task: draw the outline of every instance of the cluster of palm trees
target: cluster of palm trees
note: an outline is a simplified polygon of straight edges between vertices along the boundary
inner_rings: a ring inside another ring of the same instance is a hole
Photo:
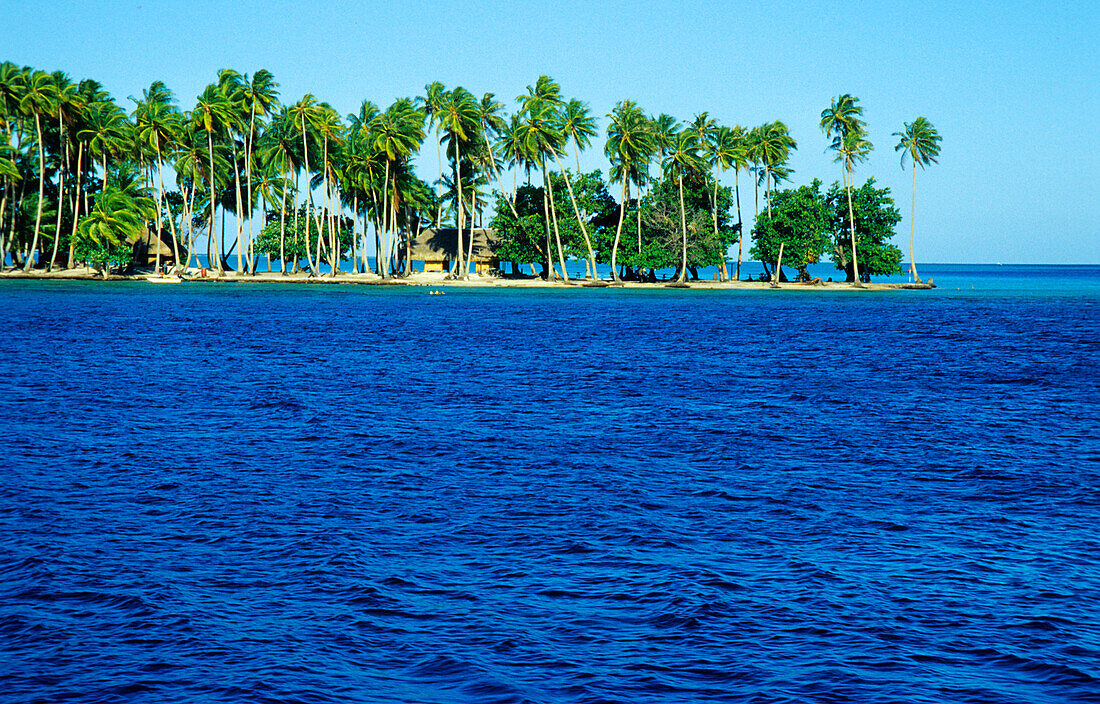
[[[4,258],[26,268],[66,266],[124,246],[148,231],[171,242],[174,262],[190,265],[205,244],[208,265],[223,273],[235,255],[236,272],[255,273],[260,254],[288,269],[335,276],[349,256],[354,272],[373,270],[385,277],[411,272],[411,245],[422,225],[452,223],[459,233],[453,275],[465,276],[472,256],[473,230],[497,190],[496,208],[514,214],[519,172],[541,174],[547,276],[557,276],[551,253],[568,281],[553,184],[560,173],[584,241],[583,253],[589,276],[595,277],[597,260],[610,263],[613,278],[619,280],[618,255],[632,185],[638,194],[653,182],[652,166],[679,188],[682,255],[677,277],[682,281],[688,268],[688,236],[683,195],[685,179],[704,186],[710,195],[714,235],[719,229],[719,173],[734,168],[737,199],[737,232],[741,231],[739,172],[752,174],[770,209],[772,189],[792,176],[788,158],[798,144],[779,120],[752,128],[721,126],[705,112],[682,125],[669,115],[650,116],[629,99],[618,103],[610,113],[604,152],[610,163],[609,179],[622,189],[612,246],[598,251],[590,217],[578,204],[569,170],[563,162],[573,150],[579,175],[581,154],[598,134],[597,121],[584,101],[565,98],[555,80],[543,75],[516,98],[517,110],[510,115],[491,92],[479,99],[467,90],[430,82],[421,97],[397,99],[386,111],[365,100],[358,113],[344,117],[309,93],[292,104],[281,103],[276,79],[265,69],[250,75],[223,69],[187,111],[178,107],[172,92],[159,80],[141,93],[129,115],[93,80],[72,81],[62,72],[49,73],[4,62],[0,67],[0,247]],[[844,183],[850,194],[854,167],[870,150],[857,99],[843,94],[822,115],[821,125],[844,167]],[[934,162],[940,137],[924,118],[917,118],[901,139],[915,166]],[[413,174],[412,161],[433,129],[439,174],[434,188]],[[257,250],[258,231],[272,232],[278,227],[278,245]],[[340,233],[350,219],[354,232],[350,248]],[[739,235],[736,277],[740,278],[742,248]],[[641,249],[642,214],[639,200],[637,229]],[[510,190],[501,181],[510,168],[513,180]],[[723,257],[716,262],[723,278],[728,277]],[[236,233],[225,233],[230,214]]]

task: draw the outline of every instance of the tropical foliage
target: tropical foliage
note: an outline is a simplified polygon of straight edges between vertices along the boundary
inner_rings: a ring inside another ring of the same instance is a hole
[[[364,100],[357,113],[343,116],[316,95],[285,99],[274,75],[262,69],[250,75],[225,68],[191,100],[178,97],[159,80],[140,92],[129,113],[98,83],[4,62],[0,66],[0,261],[25,270],[92,264],[104,273],[127,262],[132,243],[161,241],[154,260],[134,265],[198,267],[249,276],[262,262],[284,274],[305,271],[316,277],[370,271],[384,278],[412,273],[411,244],[423,227],[457,227],[460,242],[450,275],[465,278],[470,270],[474,227],[489,225],[498,231],[498,257],[517,266],[539,264],[539,276],[568,279],[582,265],[586,278],[596,278],[599,264],[610,265],[613,280],[652,278],[654,270],[670,268],[681,282],[704,266],[715,266],[721,278],[739,277],[744,252],[740,176],[744,170],[763,193],[767,222],[755,217],[753,256],[772,262],[771,243],[785,244],[789,263],[804,265],[826,254],[813,232],[795,232],[796,204],[817,203],[819,184],[778,192],[793,175],[789,159],[797,144],[785,123],[777,120],[751,128],[721,125],[705,111],[684,124],[668,114],[649,115],[635,102],[623,99],[607,116],[602,148],[609,172],[581,172],[581,153],[600,138],[599,121],[585,102],[567,95],[553,78],[542,75],[514,100],[514,113],[495,95],[429,82],[421,96],[399,98],[384,108]],[[822,113],[821,126],[842,165],[846,225],[831,217],[833,242],[847,242],[851,256],[833,253],[855,282],[890,265],[892,249],[865,268],[856,257],[876,257],[874,222],[859,211],[872,195],[853,192],[854,166],[871,151],[858,99],[842,94]],[[897,148],[914,166],[935,163],[940,137],[925,117],[906,124]],[[438,165],[432,184],[421,180],[412,168],[426,141],[434,142]],[[734,187],[721,184],[732,169]],[[736,246],[736,267],[726,270]]]

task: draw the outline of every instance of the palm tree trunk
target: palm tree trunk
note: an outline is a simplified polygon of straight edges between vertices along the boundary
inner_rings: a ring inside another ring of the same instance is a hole
[[[574,192],[571,185],[571,181],[561,163],[560,159],[555,151],[554,156],[565,179],[571,202],[573,206],[577,220],[583,234],[588,254],[589,265],[591,268],[591,275],[594,280],[596,277],[596,265],[593,247],[584,220],[577,204]]]
[[[744,230],[741,212],[739,193],[739,167],[735,172],[735,188],[737,204],[738,218],[738,258],[735,279],[740,281],[740,272],[742,257],[742,247],[744,236]]]
[[[464,279],[468,278],[468,262],[464,260],[463,241],[464,211],[464,204],[462,192],[460,157],[458,144],[455,140],[455,167],[457,194],[456,211],[457,243],[456,253],[459,278]]]
[[[64,178],[66,169],[65,166],[68,162],[68,154],[65,143],[64,122],[59,108],[58,118],[60,135],[59,133],[60,148],[63,156],[63,163],[60,164],[58,176],[59,178],[57,208],[57,215],[55,227],[55,234],[53,248],[48,267],[48,271],[52,271],[55,263],[59,247],[62,210],[62,205],[64,201]]]
[[[687,241],[686,218],[683,190],[683,176],[681,172],[678,179],[679,187],[680,205],[682,229],[682,261],[679,281],[684,282],[686,278],[687,264]]]
[[[212,265],[212,251],[214,240],[214,228],[216,203],[215,196],[214,171],[212,136],[212,132],[207,129],[208,139],[208,155],[209,165],[208,178],[210,190],[210,218],[208,226],[208,266]],[[223,273],[221,259],[219,254],[216,270],[219,276]]]
[[[564,257],[564,251],[562,246],[554,202],[554,196],[552,184],[549,178],[545,163],[542,164],[543,168],[544,184],[546,185],[550,204],[550,216],[552,221],[556,245],[562,270],[563,279],[567,284],[569,280]]]
[[[862,287],[856,251],[856,235],[853,210],[851,196],[851,174],[849,174],[849,181],[846,185],[847,201],[850,220],[850,230],[852,254],[853,272],[853,286],[858,288]]]
[[[914,282],[920,284],[922,281],[917,272],[913,253],[914,249],[915,213],[915,169],[916,163],[914,160],[912,171],[913,171],[912,180],[912,199],[911,222],[910,251],[910,269],[912,276]]]
[[[718,239],[718,225],[717,204],[718,182],[717,176],[715,173],[712,203],[713,231],[716,242]],[[719,266],[720,281],[726,281],[728,277],[725,264],[725,252],[723,251],[720,257]]]
[[[73,225],[70,237],[70,241],[69,254],[67,264],[67,268],[72,268],[75,263],[75,243],[77,228],[79,221],[79,213],[82,191],[82,180],[83,170],[82,166],[84,143],[81,141],[78,148],[76,171],[77,178],[73,210]]]
[[[614,282],[619,283],[621,282],[617,269],[617,251],[620,239],[623,221],[628,200],[628,182],[624,171],[622,194],[619,217],[611,255],[611,273]]]
[[[29,272],[34,263],[34,253],[38,246],[40,228],[44,194],[44,149],[40,118],[39,112],[35,111],[35,122],[38,139],[39,163],[39,190],[35,228],[33,242],[30,248],[29,253],[24,266],[24,270]]]

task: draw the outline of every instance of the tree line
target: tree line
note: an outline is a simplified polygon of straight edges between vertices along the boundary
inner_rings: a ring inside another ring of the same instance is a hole
[[[201,254],[216,272],[256,273],[263,254],[269,270],[337,276],[342,267],[387,277],[411,274],[411,243],[424,227],[451,226],[459,233],[451,275],[467,276],[475,226],[488,224],[498,232],[498,256],[520,273],[522,265],[541,265],[539,276],[569,278],[566,261],[584,262],[587,277],[596,277],[597,264],[609,265],[613,280],[653,278],[655,270],[672,268],[680,282],[707,265],[717,266],[722,279],[740,278],[744,251],[740,178],[742,171],[754,181],[753,255],[780,274],[782,247],[800,272],[831,248],[835,263],[855,283],[898,266],[901,257],[879,253],[898,220],[871,211],[894,209],[888,190],[854,186],[855,166],[871,152],[858,99],[843,94],[822,114],[821,127],[841,162],[843,183],[818,198],[835,216],[800,221],[792,207],[807,188],[779,190],[793,175],[788,161],[797,144],[781,120],[750,128],[720,125],[705,112],[682,124],[670,115],[651,116],[631,100],[620,101],[609,114],[603,149],[610,171],[581,173],[580,156],[601,134],[588,104],[565,96],[553,78],[542,76],[516,99],[513,113],[491,92],[478,98],[466,89],[429,83],[421,96],[399,98],[384,110],[366,99],[355,114],[344,116],[309,93],[292,103],[282,103],[276,78],[265,69],[248,76],[226,68],[184,110],[165,84],[155,80],[126,110],[97,82],[4,62],[0,64],[0,249],[3,260],[26,271],[90,264],[105,272],[129,261],[132,242],[150,233],[170,244],[177,267],[197,266]],[[899,149],[915,168],[935,162],[941,138],[924,117],[899,131]],[[437,179],[429,184],[414,173],[411,163],[429,139],[436,144]],[[835,217],[842,188],[848,219]],[[734,187],[719,184],[726,171],[734,170]],[[871,221],[890,225],[859,236]],[[737,265],[726,270],[735,245]]]

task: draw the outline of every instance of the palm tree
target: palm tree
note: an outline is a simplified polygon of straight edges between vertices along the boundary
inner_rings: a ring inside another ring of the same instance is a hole
[[[233,121],[233,107],[230,100],[218,85],[212,84],[207,86],[203,93],[197,98],[198,102],[192,113],[192,123],[206,133],[208,149],[208,162],[209,168],[206,174],[209,187],[209,200],[210,216],[208,226],[208,246],[214,242],[214,225],[217,200],[215,190],[214,134],[220,135],[228,131]],[[219,247],[216,269],[220,275],[224,271],[221,253]]]
[[[462,151],[468,143],[475,141],[480,123],[479,103],[470,92],[460,86],[446,93],[440,98],[439,110],[437,118],[440,128],[447,133],[448,151],[453,153],[452,165],[458,197],[456,203],[456,226],[457,230],[456,275],[464,280],[468,275],[468,264],[465,260],[463,248],[464,204],[462,197],[462,182],[461,165]]]
[[[155,159],[154,165],[158,175],[156,222],[156,231],[159,238],[162,227],[161,217],[164,197],[163,171],[164,167],[163,152],[166,149],[172,150],[179,134],[181,117],[178,110],[173,104],[173,95],[161,81],[155,81],[143,94],[143,99],[138,102],[133,115],[136,128],[135,136],[139,143],[152,148]],[[178,267],[180,260],[174,218],[169,218],[170,227],[175,259]],[[160,250],[158,246],[156,267],[160,267]]]
[[[315,143],[315,133],[320,125],[324,112],[322,107],[312,94],[307,94],[289,109],[292,119],[292,124],[301,138],[302,148],[302,165],[308,181],[310,177],[310,168],[308,143],[312,137]],[[313,210],[312,189],[307,187],[307,200],[308,206],[305,235],[307,261],[312,273],[317,275],[318,271],[310,254],[309,213]],[[295,223],[295,232],[297,232],[297,223]]]
[[[549,247],[549,235],[552,223],[563,279],[569,281],[557,220],[553,184],[549,176],[546,164],[546,157],[553,154],[556,159],[558,150],[562,148],[567,138],[559,129],[558,112],[566,106],[559,85],[550,76],[540,75],[534,86],[527,86],[527,93],[516,97],[521,106],[520,114],[522,127],[521,138],[526,152],[532,156],[543,175],[546,227]],[[554,270],[552,264],[548,269],[548,274]]]
[[[70,132],[84,106],[83,98],[75,85],[64,72],[56,71],[52,75],[56,89],[56,102],[59,137],[58,170],[58,200],[53,247],[47,270],[52,271],[57,257],[61,236],[61,227],[65,189],[65,176],[70,164],[70,150],[66,134],[66,125]],[[76,197],[74,197],[74,219],[76,216],[75,209]]]
[[[687,241],[686,212],[684,200],[683,181],[685,175],[698,172],[702,167],[702,161],[699,155],[699,147],[697,141],[697,132],[691,129],[685,129],[675,137],[662,164],[667,174],[675,174],[678,181],[682,230],[682,260],[678,279],[681,283],[685,281],[687,266]]]
[[[742,257],[744,234],[744,230],[739,191],[739,174],[742,169],[749,170],[749,151],[748,134],[743,127],[736,125],[731,130],[731,140],[733,144],[733,165],[735,169],[735,191],[737,204],[738,220],[738,258],[734,280],[739,280]]]
[[[447,92],[444,85],[440,81],[435,81],[425,86],[425,95],[418,98],[425,113],[427,121],[427,128],[431,129],[432,125],[436,126],[436,139],[438,170],[436,188],[437,200],[440,196],[439,190],[442,182],[442,159],[441,138],[442,124],[439,118],[443,110],[444,99]],[[441,204],[436,216],[436,225],[438,228],[441,215]]]
[[[597,134],[595,118],[591,116],[587,103],[572,98],[555,116],[555,129],[567,141],[572,139],[576,151],[578,176],[580,176],[579,153],[591,143],[591,138]],[[577,221],[585,241],[592,279],[597,278],[595,255],[586,224],[587,213],[582,213],[578,206],[568,173],[564,168],[556,150],[554,155],[566,183]]]
[[[856,235],[851,200],[851,180],[854,174],[854,162],[863,160],[872,148],[870,142],[865,139],[866,122],[862,120],[863,108],[858,104],[859,100],[848,93],[833,98],[830,106],[821,112],[820,126],[826,137],[834,138],[829,148],[837,152],[836,160],[843,163],[842,170],[849,208],[853,286],[861,287],[856,248]]]
[[[257,134],[257,120],[270,116],[278,106],[278,85],[272,73],[265,69],[260,69],[249,79],[248,75],[244,76],[242,93],[245,106],[249,114],[249,127],[245,141],[246,192],[252,199],[252,178],[254,166],[253,159]],[[249,234],[250,248],[254,239],[252,218],[249,216]],[[250,256],[249,269],[254,273],[254,264]]]
[[[42,115],[52,115],[57,98],[57,88],[50,74],[40,70],[31,72],[27,79],[24,93],[20,101],[20,108],[23,113],[34,118],[37,136],[39,159],[39,188],[36,219],[33,240],[24,268],[25,271],[30,271],[34,263],[34,254],[38,246],[44,195],[45,171],[45,155],[42,122]]]
[[[704,149],[712,168],[724,171],[737,161],[739,154],[739,144],[734,131],[727,127],[722,126],[711,132],[710,137],[704,144]],[[718,176],[715,172],[712,200],[712,216],[715,238],[718,238],[718,213],[717,206],[718,184]],[[720,269],[720,274],[723,279],[728,279],[723,252],[723,258]]]
[[[610,178],[623,184],[619,217],[611,254],[611,271],[614,282],[621,282],[617,270],[617,252],[626,208],[629,201],[629,182],[642,183],[645,179],[641,169],[648,168],[649,160],[658,148],[658,137],[644,113],[632,100],[619,101],[609,116],[610,120],[604,152],[611,164]]]
[[[772,184],[775,179],[775,171],[780,168],[784,169],[785,175],[790,173],[789,169],[784,168],[791,150],[797,149],[797,143],[790,135],[787,127],[782,121],[776,121],[762,126],[756,144],[761,163],[764,165],[764,170],[766,198],[770,219],[772,214],[770,193]]]
[[[293,117],[288,109],[284,107],[280,112],[275,115],[269,127],[264,133],[259,145],[261,163],[264,170],[279,174],[285,182],[289,182],[292,174],[297,174],[302,156],[298,152],[298,143],[293,123]],[[280,195],[281,202],[280,211],[280,270],[282,275],[286,275],[286,199],[291,188],[282,188]],[[297,207],[294,215],[297,217]]]
[[[901,162],[903,169],[907,155],[912,159],[912,203],[910,249],[910,269],[913,280],[917,283],[923,282],[916,271],[913,249],[915,214],[915,180],[916,168],[919,164],[923,170],[929,164],[936,163],[940,148],[939,144],[942,139],[933,125],[921,115],[911,123],[904,123],[904,130],[893,134],[899,141],[894,151],[901,151]]]
[[[380,265],[380,274],[386,279],[397,235],[396,217],[398,200],[396,176],[398,170],[405,167],[409,158],[418,151],[425,137],[425,113],[416,108],[412,99],[402,98],[397,101],[384,113],[375,118],[372,131],[374,136],[373,147],[385,157],[384,193],[383,234],[387,229],[384,223],[389,222],[389,228],[393,233],[391,243],[386,247],[387,261],[385,268]],[[407,259],[406,267],[411,266]]]

